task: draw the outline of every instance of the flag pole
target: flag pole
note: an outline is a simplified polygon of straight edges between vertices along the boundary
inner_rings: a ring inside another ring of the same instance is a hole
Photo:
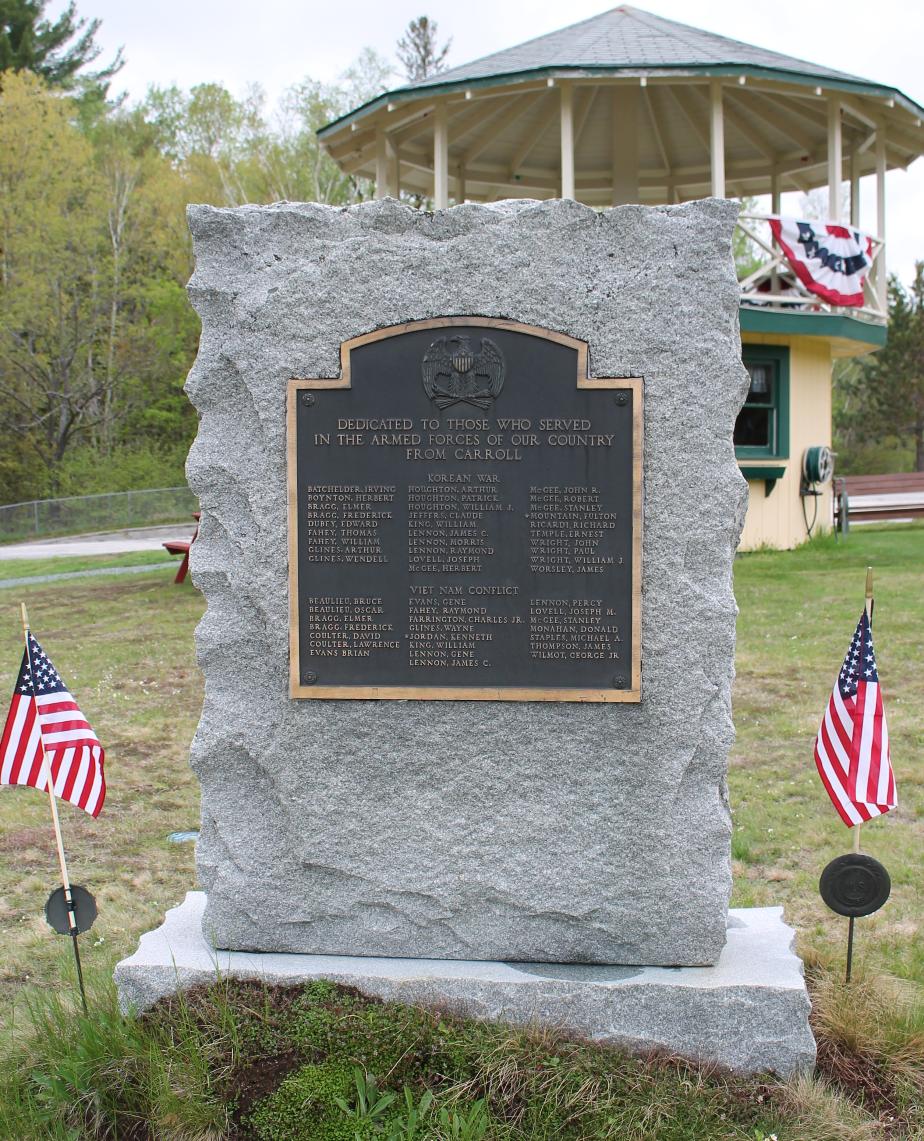
[[[871,629],[873,606],[873,567],[868,565],[867,569],[865,589],[865,611]],[[851,982],[855,919],[852,915],[848,919],[848,933],[846,971],[845,983]],[[860,832],[862,821],[854,825],[853,850],[856,854],[860,852]]]
[[[871,630],[873,608],[873,567],[868,565],[866,574],[865,595],[865,610]],[[854,826],[854,844],[853,848],[854,852],[860,852],[860,835],[861,821]]]
[[[50,805],[66,907],[75,959],[78,981],[84,1014],[88,1013],[87,1003],[78,944],[78,929],[72,892],[66,861],[56,799],[54,792],[51,769],[47,759],[40,717],[36,706],[36,719],[38,723],[42,763],[42,774],[49,796]],[[34,676],[29,633],[29,621],[25,603],[20,603],[24,639],[34,702],[36,698],[34,690]]]

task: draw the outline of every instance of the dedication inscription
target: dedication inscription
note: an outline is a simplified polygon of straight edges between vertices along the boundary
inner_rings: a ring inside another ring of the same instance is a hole
[[[492,319],[448,318],[386,329],[343,343],[340,380],[292,380],[288,394],[290,626],[290,692],[293,697],[636,701],[640,698],[639,628],[640,610],[642,380],[588,377],[586,343],[545,330]]]

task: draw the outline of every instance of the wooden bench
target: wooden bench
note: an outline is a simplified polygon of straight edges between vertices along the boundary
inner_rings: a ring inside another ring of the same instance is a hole
[[[182,583],[187,576],[189,565],[189,555],[190,549],[198,535],[200,512],[196,512],[192,515],[197,524],[194,532],[189,540],[172,540],[166,541],[161,545],[171,554],[181,554],[183,557],[174,580],[175,583]]]
[[[841,497],[846,494],[848,523],[888,520],[909,520],[924,517],[924,472],[876,475],[861,475],[840,477],[834,480],[834,500],[835,526],[841,528]]]

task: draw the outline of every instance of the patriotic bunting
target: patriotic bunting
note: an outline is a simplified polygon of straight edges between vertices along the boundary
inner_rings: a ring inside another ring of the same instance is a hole
[[[832,304],[847,307],[862,307],[864,303],[863,287],[872,263],[872,242],[870,237],[855,229],[839,224],[803,221],[784,217],[773,217],[769,221],[772,232],[792,269],[809,291]]]

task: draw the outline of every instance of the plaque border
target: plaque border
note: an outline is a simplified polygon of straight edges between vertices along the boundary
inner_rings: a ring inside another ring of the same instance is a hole
[[[596,377],[589,375],[589,347],[585,341],[552,330],[506,319],[471,316],[449,316],[408,322],[385,327],[343,341],[340,346],[340,378],[289,378],[286,396],[286,429],[288,528],[289,637],[289,695],[291,699],[512,701],[543,701],[613,703],[639,702],[641,698],[641,665],[643,481],[643,377]],[[633,478],[632,605],[631,686],[627,689],[497,686],[484,687],[335,685],[335,686],[302,684],[299,657],[299,609],[297,571],[298,543],[296,417],[297,396],[300,391],[351,388],[351,351],[367,344],[417,330],[444,328],[454,326],[486,327],[519,332],[562,344],[577,351],[576,388],[626,390],[633,392]]]

